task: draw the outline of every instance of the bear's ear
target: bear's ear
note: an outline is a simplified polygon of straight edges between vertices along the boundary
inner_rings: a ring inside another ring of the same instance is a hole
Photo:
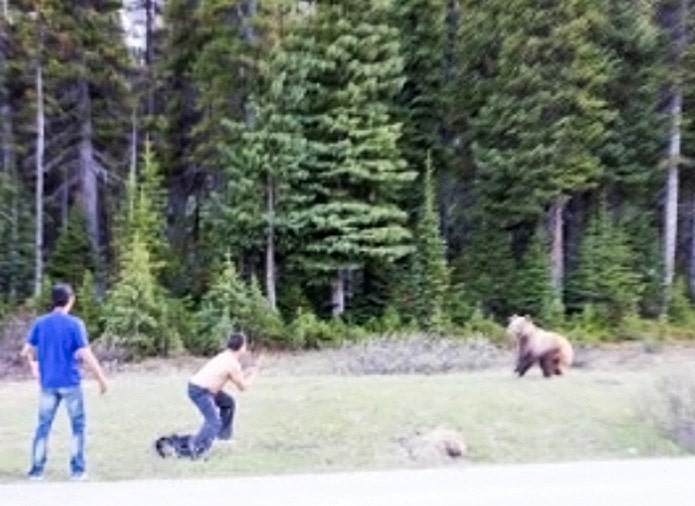
[[[530,315],[526,314],[524,317],[524,319],[530,322],[531,320],[532,322]]]
[[[512,314],[508,319],[508,323],[510,323],[517,318],[518,318],[517,314],[515,313],[516,314]]]

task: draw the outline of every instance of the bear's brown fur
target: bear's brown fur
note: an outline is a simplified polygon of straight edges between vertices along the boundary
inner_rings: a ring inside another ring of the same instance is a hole
[[[517,353],[515,371],[521,378],[533,365],[539,364],[544,376],[548,378],[554,375],[561,375],[572,364],[574,357],[573,348],[567,338],[557,333],[545,330],[535,325],[529,316],[519,316],[515,314],[510,317],[507,332],[516,344]]]

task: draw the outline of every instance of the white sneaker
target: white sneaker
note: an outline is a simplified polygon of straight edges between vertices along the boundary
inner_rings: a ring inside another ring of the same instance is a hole
[[[71,481],[85,481],[89,479],[89,478],[86,472],[81,472],[83,473],[75,473],[70,476]]]

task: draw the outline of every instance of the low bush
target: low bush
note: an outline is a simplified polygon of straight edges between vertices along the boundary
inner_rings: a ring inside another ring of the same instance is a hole
[[[455,339],[415,334],[417,335],[382,337],[345,345],[341,349],[340,360],[336,360],[333,367],[336,372],[344,374],[429,374],[477,370],[507,364],[510,359],[508,353],[501,350],[487,339],[480,337],[465,339]]]

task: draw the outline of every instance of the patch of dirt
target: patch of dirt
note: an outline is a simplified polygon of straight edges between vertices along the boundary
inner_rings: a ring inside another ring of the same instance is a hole
[[[457,462],[467,457],[467,447],[462,435],[457,431],[442,427],[426,431],[417,431],[412,435],[401,437],[397,439],[404,459],[419,465],[439,465]]]

